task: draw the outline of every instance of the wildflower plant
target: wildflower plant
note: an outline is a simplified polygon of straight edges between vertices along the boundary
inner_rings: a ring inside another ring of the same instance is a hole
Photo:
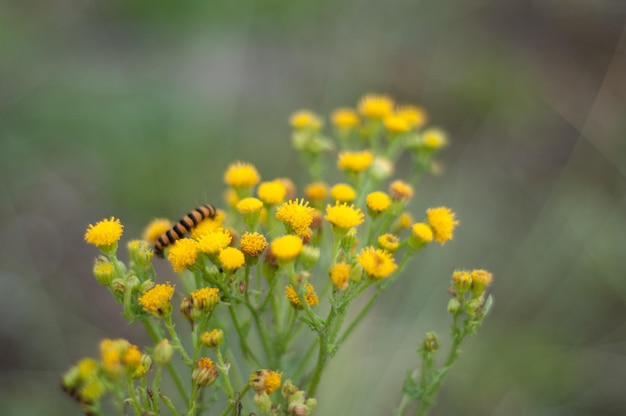
[[[150,415],[165,413],[194,416],[210,410],[212,414],[311,415],[316,407],[318,390],[328,364],[377,301],[401,277],[409,262],[419,257],[422,250],[436,242],[442,246],[452,240],[459,221],[449,207],[434,207],[421,214],[410,210],[419,177],[433,171],[434,159],[448,141],[441,129],[428,127],[425,110],[411,105],[397,106],[389,96],[365,95],[355,109],[339,108],[330,117],[331,138],[325,134],[323,118],[306,109],[291,116],[292,142],[311,177],[300,195],[289,178],[263,180],[254,165],[241,161],[230,164],[225,173],[225,208],[194,224],[186,237],[180,230],[168,237],[164,260],[154,259],[153,243],[176,224],[160,217],[147,225],[141,239],[128,242],[129,260],[126,264],[117,258],[123,230],[121,220],[111,217],[88,227],[84,240],[101,250],[92,272],[121,306],[123,316],[131,323],[142,323],[154,343],[142,349],[126,340],[102,340],[99,358],[83,358],[63,376],[62,387],[81,405],[86,414],[104,414],[108,397],[121,414]],[[422,414],[433,404],[436,392],[459,353],[461,341],[478,330],[492,303],[487,291],[493,277],[486,270],[456,270],[452,275],[448,311],[452,318],[451,343],[447,357],[437,365],[440,343],[435,333],[428,331],[416,350],[421,361],[417,370],[408,373],[395,415]],[[394,176],[396,163],[404,152],[409,156],[411,170],[405,179]],[[166,260],[177,277],[158,277],[152,263]],[[329,182],[328,165],[335,165],[342,178],[338,183]],[[165,371],[175,388],[166,392],[163,382]],[[182,315],[189,324],[173,322]]]

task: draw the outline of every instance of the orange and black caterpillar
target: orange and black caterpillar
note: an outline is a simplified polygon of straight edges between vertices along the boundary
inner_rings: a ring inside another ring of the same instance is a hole
[[[159,257],[163,258],[163,252],[166,247],[182,237],[192,229],[201,221],[206,218],[215,218],[217,211],[214,205],[206,204],[198,207],[187,214],[172,227],[161,235],[157,240],[154,247],[155,254]]]

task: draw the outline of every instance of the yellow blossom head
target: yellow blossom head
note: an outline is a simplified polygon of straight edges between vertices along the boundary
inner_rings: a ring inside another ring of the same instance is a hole
[[[222,228],[225,218],[225,214],[223,210],[218,210],[216,215],[212,218],[205,218],[198,223],[190,232],[190,237],[196,240],[200,240],[202,236],[210,232],[214,232]]]
[[[330,278],[333,283],[337,288],[342,290],[347,289],[349,285],[350,273],[352,268],[350,264],[344,263],[338,263],[333,265],[330,269],[329,274]]]
[[[245,232],[242,236],[240,240],[240,248],[243,253],[251,257],[258,257],[264,251],[268,244],[266,239],[263,235],[256,232],[253,233]]]
[[[384,234],[380,236],[377,241],[380,248],[390,253],[394,253],[399,247],[399,240],[397,236],[387,233],[389,234]]]
[[[171,299],[174,292],[174,286],[168,283],[163,284],[157,284],[145,292],[139,297],[138,301],[144,310],[157,317],[162,317],[169,316],[172,310]]]
[[[383,118],[383,123],[385,127],[389,132],[397,134],[405,133],[411,129],[411,126],[408,121],[404,118],[394,114],[392,114],[387,116]]]
[[[352,202],[356,197],[356,192],[354,188],[347,184],[343,183],[335,184],[331,189],[330,193],[332,198],[336,201],[341,202]]]
[[[388,278],[397,268],[397,266],[391,254],[383,250],[372,247],[368,247],[360,251],[357,257],[357,260],[369,277],[376,279]]]
[[[275,181],[263,182],[259,185],[257,192],[258,196],[265,204],[270,205],[274,205],[282,203],[286,197],[287,191],[285,184],[279,180],[273,180]]]
[[[84,238],[86,242],[95,246],[101,249],[105,249],[107,250],[116,248],[116,244],[122,236],[123,230],[123,226],[119,219],[112,217],[109,219],[104,219],[98,222],[94,225],[90,224],[85,234]]]
[[[304,297],[305,300],[309,306],[314,306],[319,303],[319,299],[312,285],[307,282]],[[286,297],[294,306],[299,307],[303,307],[298,297],[296,292],[292,285],[285,286],[285,293]]]
[[[455,213],[446,207],[440,207],[436,208],[427,209],[427,214],[428,222],[433,232],[433,239],[443,245],[446,242],[452,239],[455,226],[459,224],[458,223],[455,218]]]
[[[402,213],[398,219],[398,226],[403,229],[406,229],[410,227],[413,223],[413,219],[410,213],[406,211]]]
[[[199,246],[197,241],[188,238],[184,238],[178,240],[173,244],[168,252],[168,259],[172,265],[175,272],[179,273],[185,270],[185,268],[189,267],[195,264],[199,250]]]
[[[442,130],[435,128],[431,128],[424,131],[421,136],[421,140],[424,147],[432,150],[436,150],[444,147],[447,143],[447,139],[446,135]]]
[[[402,200],[406,201],[410,200],[413,196],[414,190],[413,192],[413,187],[409,184],[401,180],[394,180],[389,186],[389,192],[392,198],[396,200]]]
[[[303,243],[300,237],[293,235],[284,235],[286,236],[279,237],[272,241],[271,247],[271,251],[273,255],[279,260],[287,261],[295,259],[303,249]]]
[[[251,187],[257,185],[260,180],[260,176],[254,166],[248,163],[242,162],[236,162],[228,166],[224,176],[224,180],[227,185],[237,188]]]
[[[373,214],[379,214],[386,210],[391,204],[391,200],[387,194],[378,190],[367,195],[366,199],[366,203],[369,210]]]
[[[417,223],[412,226],[411,231],[412,239],[415,239],[418,245],[431,242],[433,238],[433,233],[431,228],[428,224],[422,223]]]
[[[217,378],[219,374],[213,362],[210,358],[204,357],[198,360],[194,369],[192,372],[192,380],[200,387],[206,387],[214,383]]]
[[[110,285],[113,280],[115,276],[115,270],[113,264],[104,256],[96,257],[93,269],[93,273],[97,281],[102,285],[106,286]]]
[[[408,122],[411,126],[420,127],[424,126],[427,121],[427,116],[426,112],[423,108],[411,105],[405,105],[399,106],[396,110],[395,115],[402,118]]]
[[[220,228],[215,231],[210,232],[202,236],[198,242],[198,247],[201,252],[208,254],[218,254],[219,252],[230,244],[232,240],[232,236],[230,232],[222,228]]]
[[[249,384],[252,389],[257,393],[264,392],[269,395],[279,387],[280,387],[281,383],[282,374],[278,372],[270,370],[265,369],[263,370],[259,370],[255,372],[250,376],[249,380]]]
[[[472,285],[471,283],[472,292],[477,296],[483,293],[486,287],[491,284],[492,280],[492,274],[486,270],[480,269],[476,269],[471,271],[470,276],[471,274]]]
[[[171,228],[173,224],[168,219],[162,218],[154,218],[146,227],[142,235],[143,239],[153,244],[154,244],[159,237],[164,233]]]
[[[289,121],[291,126],[296,129],[319,130],[323,124],[321,119],[317,115],[312,112],[308,110],[301,110],[292,114]]]
[[[313,202],[319,202],[324,201],[327,197],[329,192],[328,187],[324,182],[313,182],[305,187],[304,191],[307,199]]]
[[[243,253],[239,249],[232,247],[227,247],[220,251],[218,258],[221,265],[225,270],[230,271],[234,271],[245,264],[245,257]]]
[[[452,286],[456,292],[462,294],[466,292],[471,288],[472,282],[472,278],[470,273],[466,270],[454,270],[452,277]]]
[[[205,287],[195,291],[190,294],[189,299],[190,299],[189,306],[195,310],[195,312],[192,312],[192,318],[198,318],[202,313],[211,312],[219,302],[219,288]]]
[[[347,108],[338,108],[332,112],[331,116],[331,120],[333,124],[337,127],[341,129],[348,129],[352,128],[356,126],[361,122],[357,114],[353,109]]]
[[[381,119],[393,112],[394,101],[390,97],[383,95],[371,94],[367,94],[359,101],[358,108],[359,113],[366,117],[374,119]]]
[[[238,211],[242,214],[256,213],[260,212],[263,207],[263,202],[259,199],[252,197],[242,198],[237,204],[236,207]]]
[[[308,202],[303,199],[294,199],[296,200],[291,200],[279,206],[276,211],[276,218],[283,222],[287,227],[287,231],[292,231],[299,235],[303,235],[311,224],[313,220],[313,213],[314,209],[310,207]]]
[[[365,151],[354,152],[348,151],[339,153],[338,158],[338,162],[337,164],[339,169],[343,170],[357,173],[365,170],[371,166],[373,162],[373,156],[370,150],[363,150]]]
[[[341,204],[337,201],[334,206],[327,205],[325,219],[329,221],[334,227],[345,230],[358,226],[364,221],[364,215],[359,208],[355,208],[353,204],[349,206],[345,203]]]

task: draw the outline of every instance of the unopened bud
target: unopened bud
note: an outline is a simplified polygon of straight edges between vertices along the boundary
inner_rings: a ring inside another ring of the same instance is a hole
[[[113,264],[104,256],[100,256],[96,258],[94,265],[93,272],[95,277],[99,284],[104,286],[108,286],[112,283],[115,276],[115,272]]]
[[[224,334],[223,330],[219,329],[213,329],[212,331],[203,333],[201,337],[201,341],[204,345],[208,347],[213,348],[219,347],[222,343],[224,338]]]
[[[157,344],[154,350],[153,357],[155,362],[160,365],[164,365],[169,362],[173,354],[173,347],[170,343],[169,340],[164,338]]]
[[[119,278],[114,278],[110,285],[110,286],[113,291],[114,292],[118,294],[124,294],[126,289],[126,284],[123,280]]]
[[[447,309],[450,314],[456,314],[459,310],[461,306],[461,305],[460,301],[456,298],[452,298],[448,303]]]
[[[218,372],[215,368],[213,361],[209,358],[202,358],[197,361],[195,368],[192,373],[192,379],[197,385],[201,387],[205,387],[210,385],[214,383],[218,376]]]
[[[269,414],[270,410],[271,410],[272,404],[271,400],[268,394],[264,392],[259,393],[255,394],[253,400],[256,407],[262,414]]]
[[[426,351],[430,352],[438,350],[439,346],[439,341],[437,335],[433,332],[430,332],[426,333],[425,337],[422,343],[422,348]]]
[[[304,245],[301,252],[299,257],[301,262],[305,268],[311,268],[316,264],[320,257],[320,248],[309,245]]]
[[[460,294],[466,293],[470,288],[472,284],[472,278],[469,272],[465,270],[458,270],[453,273],[452,278],[452,286],[455,291]]]

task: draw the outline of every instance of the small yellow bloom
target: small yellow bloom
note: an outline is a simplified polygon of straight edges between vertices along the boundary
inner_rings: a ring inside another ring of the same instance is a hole
[[[428,222],[433,232],[434,240],[438,242],[442,245],[453,238],[453,233],[455,226],[459,224],[455,219],[455,213],[446,207],[440,207],[436,208],[427,209],[427,214]]]
[[[408,121],[404,118],[397,115],[392,114],[387,116],[383,118],[383,123],[385,127],[389,132],[398,134],[407,132],[412,128]]]
[[[323,182],[315,182],[306,186],[304,191],[307,199],[314,202],[323,201],[327,198],[328,194],[328,186]]]
[[[406,229],[410,227],[413,223],[413,219],[410,213],[405,211],[400,216],[398,220],[398,224],[401,228]]]
[[[191,302],[190,303],[192,308],[199,312],[208,312],[212,311],[219,302],[219,288],[205,287],[192,292],[190,295]]]
[[[198,247],[201,252],[208,254],[217,254],[231,243],[232,239],[232,235],[226,229],[220,228],[215,231],[210,232],[202,236],[198,242]]]
[[[406,120],[411,126],[421,127],[425,125],[427,121],[427,114],[423,108],[411,105],[405,105],[397,108],[396,113],[395,111],[396,116],[400,117]]]
[[[336,201],[343,202],[352,202],[356,197],[356,192],[354,188],[347,184],[343,183],[335,184],[331,189],[330,193],[332,198]]]
[[[383,250],[372,247],[367,247],[360,252],[357,256],[357,260],[367,274],[374,279],[381,279],[389,276],[398,268],[391,254]]]
[[[187,267],[191,266],[196,262],[199,249],[199,246],[197,241],[187,238],[182,238],[184,239],[177,240],[171,247],[168,253],[168,259],[173,267],[174,271],[178,273],[184,271]]]
[[[317,115],[312,112],[308,110],[301,110],[292,114],[289,121],[291,126],[296,129],[304,129],[319,130],[323,124],[321,119]]]
[[[103,396],[106,391],[106,388],[103,382],[99,379],[94,377],[85,381],[82,385],[78,393],[81,399],[88,403],[93,402],[99,400]]]
[[[392,234],[384,234],[378,237],[378,244],[380,248],[390,253],[394,253],[398,249],[399,245],[399,241],[398,237]]]
[[[236,248],[232,247],[225,247],[219,254],[219,262],[223,268],[229,271],[233,271],[237,269],[245,264],[245,257],[242,251]]]
[[[334,285],[338,288],[343,290],[348,288],[351,268],[351,264],[341,263],[337,263],[332,266],[329,273],[330,278]]]
[[[226,184],[235,188],[248,187],[252,187],[259,183],[260,177],[255,167],[251,164],[243,162],[235,162],[229,166],[224,176],[224,180]]]
[[[468,291],[472,284],[472,278],[470,272],[463,270],[457,270],[453,272],[452,279],[452,283],[453,287],[457,292],[462,294]]]
[[[201,336],[201,342],[206,346],[210,348],[214,348],[220,346],[222,343],[224,338],[224,334],[223,330],[217,328],[208,332],[204,332]]]
[[[309,306],[314,306],[319,303],[319,299],[312,285],[308,283],[306,285],[306,291],[304,295],[305,300]],[[294,306],[298,307],[302,306],[300,301],[295,290],[292,285],[285,286],[285,294],[287,298]]]
[[[203,357],[198,360],[194,369],[192,373],[192,378],[195,383],[200,387],[206,387],[214,383],[217,378],[219,373],[218,373],[213,362],[210,358]]]
[[[282,203],[286,196],[287,190],[285,185],[282,181],[278,180],[273,180],[275,181],[263,182],[259,185],[257,192],[259,197],[265,204],[272,205],[278,204]]]
[[[206,218],[199,222],[190,232],[190,237],[196,240],[200,240],[202,236],[210,232],[214,232],[222,228],[226,214],[222,210],[218,210],[216,215],[212,218]]]
[[[394,180],[389,186],[389,192],[393,199],[398,200],[402,200],[409,201],[413,196],[413,187],[409,184],[401,180]]]
[[[352,205],[348,206],[347,203],[340,204],[337,201],[334,206],[327,205],[325,219],[327,220],[335,226],[341,229],[348,229],[360,225],[364,220],[364,215],[360,209],[356,208]]]
[[[373,162],[373,156],[370,150],[365,150],[358,152],[348,152],[348,151],[339,153],[338,158],[338,168],[340,169],[357,173],[365,170],[371,166]]]
[[[168,219],[162,218],[154,218],[146,227],[142,235],[143,239],[151,243],[155,243],[158,238],[164,233],[171,228],[173,224]]]
[[[84,238],[86,242],[100,248],[110,246],[118,242],[122,235],[123,231],[123,226],[119,219],[112,217],[109,219],[105,219],[96,223],[95,225],[90,224],[85,234]]]
[[[245,232],[241,238],[240,243],[240,248],[243,253],[251,257],[258,257],[264,251],[268,244],[266,238],[262,235],[256,232],[253,233]]]
[[[239,212],[243,214],[254,213],[260,212],[263,207],[263,202],[259,199],[252,197],[242,198],[237,204],[236,207]]]
[[[484,292],[486,287],[491,284],[492,280],[492,274],[485,270],[479,269],[471,270],[472,290],[474,294],[478,295]]]
[[[386,210],[391,204],[391,200],[387,194],[378,190],[367,195],[366,202],[367,206],[371,212],[378,214]]]
[[[278,372],[270,370],[265,369],[263,370],[259,370],[255,372],[250,376],[249,380],[249,384],[252,389],[257,393],[264,392],[269,395],[279,387],[280,387],[281,383],[282,374]]]
[[[412,226],[412,236],[418,240],[418,242],[424,243],[428,243],[432,241],[433,237],[433,233],[431,228],[428,224],[422,223],[417,223]]]
[[[175,287],[168,283],[165,284],[157,284],[142,294],[138,300],[144,310],[158,317],[168,316],[172,309],[171,302]]]
[[[142,356],[142,354],[137,346],[130,344],[126,350],[122,358],[124,363],[132,373],[140,364]]]
[[[115,276],[115,272],[113,264],[104,256],[101,256],[97,258],[96,257],[93,269],[93,273],[96,279],[101,285],[108,286],[113,280]]]
[[[313,213],[314,209],[310,207],[308,202],[303,199],[294,199],[296,200],[291,200],[279,206],[276,211],[276,218],[284,223],[299,235],[304,234],[313,221]]]
[[[447,144],[447,139],[446,135],[442,130],[434,128],[426,129],[422,134],[421,139],[424,146],[429,149],[434,150],[439,149],[443,147]]]
[[[361,122],[357,114],[353,109],[347,108],[338,108],[332,112],[331,119],[333,124],[339,128],[344,129],[352,128],[356,126]]]
[[[366,94],[360,101],[358,105],[358,112],[364,116],[375,119],[380,119],[392,113],[394,104],[393,100],[388,96],[373,94]]]
[[[272,242],[271,247],[272,254],[279,260],[291,260],[297,257],[301,251],[303,247],[303,243],[300,237],[293,235],[287,235],[277,238]]]

